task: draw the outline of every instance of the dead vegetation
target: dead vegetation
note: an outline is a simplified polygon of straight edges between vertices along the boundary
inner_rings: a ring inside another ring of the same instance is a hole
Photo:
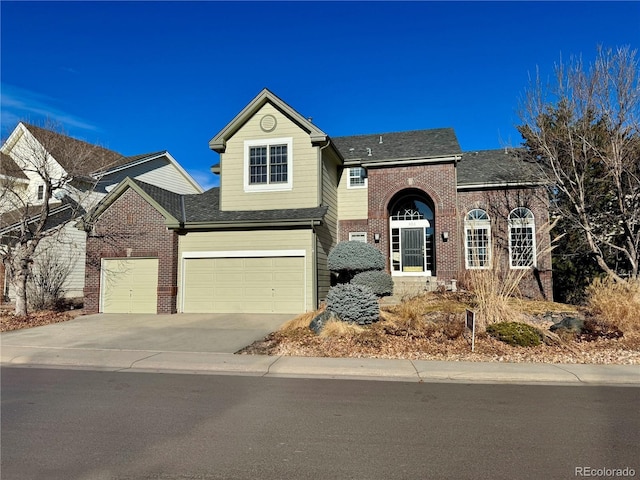
[[[309,329],[309,323],[321,310],[303,314],[289,321],[278,331],[238,352],[242,354],[261,354],[295,356],[396,358],[422,360],[570,363],[595,363],[640,364],[640,340],[635,335],[626,335],[620,338],[595,337],[587,340],[579,335],[557,335],[547,330],[553,323],[565,317],[584,315],[576,307],[550,302],[509,299],[508,310],[517,316],[517,321],[531,324],[544,332],[545,343],[535,347],[510,346],[493,338],[482,332],[476,336],[475,352],[471,353],[470,334],[464,327],[465,310],[474,303],[474,297],[467,293],[428,293],[404,300],[400,305],[382,307],[380,322],[363,327],[351,325],[338,321],[329,321],[320,336]]]

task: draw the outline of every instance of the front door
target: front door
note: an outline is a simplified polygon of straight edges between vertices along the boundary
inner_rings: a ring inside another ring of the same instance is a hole
[[[403,228],[401,231],[401,240],[402,264],[404,272],[424,272],[425,248],[425,237],[424,228]]]

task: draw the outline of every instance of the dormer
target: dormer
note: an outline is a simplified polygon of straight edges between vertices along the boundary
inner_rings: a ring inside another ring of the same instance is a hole
[[[297,112],[267,89],[264,89],[226,126],[209,142],[210,148],[220,154],[220,163],[212,167],[212,172],[220,174],[220,210],[225,211],[317,207],[321,202],[321,176],[322,147],[332,146],[329,137],[309,120]]]

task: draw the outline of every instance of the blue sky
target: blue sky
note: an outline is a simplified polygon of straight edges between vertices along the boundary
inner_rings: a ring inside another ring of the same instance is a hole
[[[218,183],[208,168],[218,161],[218,155],[208,149],[208,142],[265,86],[328,134],[335,136],[447,127],[453,127],[464,152],[519,144],[517,107],[532,74],[539,68],[544,77],[551,76],[555,62],[580,53],[586,61],[594,56],[597,45],[640,47],[640,2],[229,2],[1,2],[1,131],[4,139],[20,119],[40,124],[47,118],[61,123],[69,134],[128,155],[167,149],[206,188]]]

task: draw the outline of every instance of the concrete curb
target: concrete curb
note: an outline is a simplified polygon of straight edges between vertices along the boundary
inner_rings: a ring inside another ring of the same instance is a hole
[[[240,375],[271,377],[348,379],[360,379],[390,381],[424,382],[481,383],[593,385],[640,386],[640,365],[608,365],[466,362],[462,362],[361,358],[328,358],[294,357],[191,352],[167,352],[147,350],[129,350],[20,346],[3,346],[0,355],[1,366],[40,368],[58,368],[129,372],[150,372]]]

